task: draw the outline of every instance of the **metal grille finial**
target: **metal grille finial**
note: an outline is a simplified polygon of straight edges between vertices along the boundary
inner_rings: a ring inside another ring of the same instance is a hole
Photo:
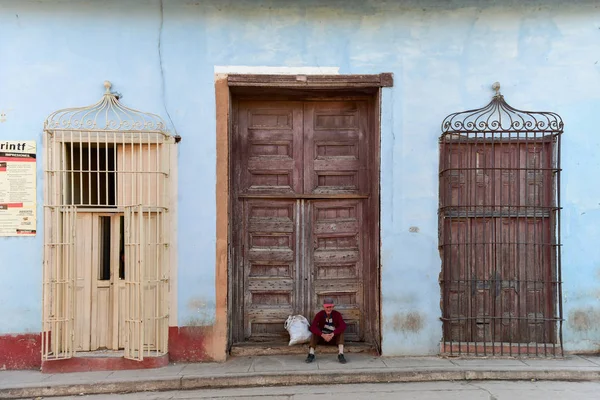
[[[164,120],[156,114],[139,111],[125,106],[119,102],[120,94],[111,91],[112,85],[110,81],[104,81],[105,93],[100,101],[90,106],[84,107],[62,109],[51,114],[44,123],[44,129],[50,131],[107,131],[161,133],[168,136],[168,131]]]
[[[496,96],[502,95],[500,93],[500,88],[501,86],[499,82],[495,82],[492,86],[492,89],[496,92]]]
[[[497,133],[554,133],[563,131],[563,121],[558,114],[551,112],[541,112],[525,111],[514,108],[507,104],[500,92],[500,83],[496,82],[491,86],[496,93],[489,104],[482,108],[454,113],[446,117],[442,124],[442,134]]]

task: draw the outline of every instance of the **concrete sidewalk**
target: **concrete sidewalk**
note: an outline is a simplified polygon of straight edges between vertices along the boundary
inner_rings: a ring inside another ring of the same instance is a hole
[[[447,381],[474,380],[537,380],[600,381],[600,356],[569,356],[562,359],[519,359],[411,357],[380,357],[364,354],[348,354],[348,364],[339,364],[335,354],[317,354],[316,362],[306,365],[303,355],[235,357],[223,363],[174,364],[158,369],[52,374],[43,374],[38,371],[0,371],[0,398],[33,398],[37,397],[172,390],[316,384]]]

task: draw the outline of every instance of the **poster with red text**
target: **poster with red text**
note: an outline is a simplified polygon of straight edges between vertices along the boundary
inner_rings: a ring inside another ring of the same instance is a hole
[[[0,236],[31,236],[36,234],[36,141],[4,141],[0,140]]]

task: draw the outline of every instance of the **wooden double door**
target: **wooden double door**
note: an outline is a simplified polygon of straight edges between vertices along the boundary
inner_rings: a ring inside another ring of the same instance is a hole
[[[368,99],[305,101],[242,100],[234,102],[234,130],[232,147],[233,221],[232,227],[233,253],[231,292],[233,301],[231,326],[232,342],[257,341],[275,341],[288,338],[283,323],[289,315],[302,314],[310,320],[321,307],[324,297],[333,298],[348,325],[345,338],[352,341],[377,340],[378,322],[377,299],[378,294],[377,257],[372,256],[378,249],[377,216],[378,160],[374,148],[372,104]]]

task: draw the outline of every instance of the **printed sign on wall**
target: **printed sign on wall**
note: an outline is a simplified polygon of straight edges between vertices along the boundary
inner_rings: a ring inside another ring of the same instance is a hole
[[[0,236],[31,236],[36,234],[36,141],[0,141]]]

